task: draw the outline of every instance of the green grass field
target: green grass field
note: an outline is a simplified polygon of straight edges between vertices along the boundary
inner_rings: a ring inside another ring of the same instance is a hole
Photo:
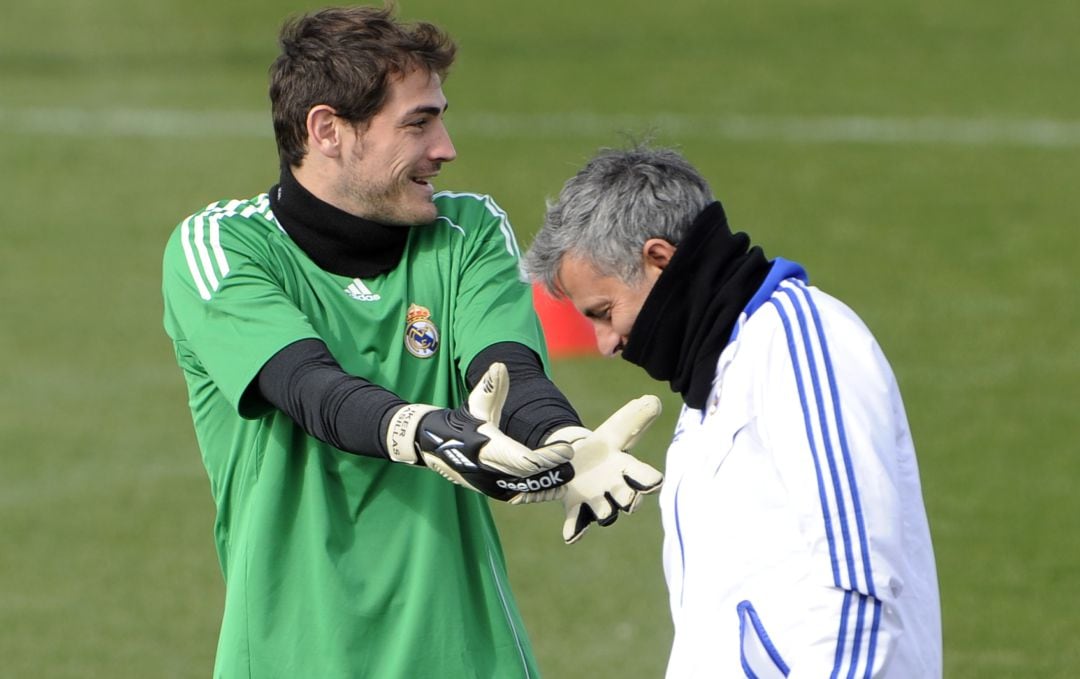
[[[968,0],[735,2],[542,2],[400,0],[404,17],[434,20],[451,30],[461,45],[460,60],[446,86],[459,160],[445,168],[439,187],[490,193],[508,210],[524,245],[541,222],[545,202],[595,149],[644,132],[679,148],[707,174],[736,228],[748,230],[768,253],[804,263],[816,284],[852,305],[875,331],[899,378],[914,432],[938,559],[948,677],[1075,677],[1080,671],[1080,496],[1073,489],[1080,476],[1080,310],[1077,279],[1080,164],[1080,3],[1062,0],[1020,4]],[[62,0],[54,3],[9,3],[0,26],[0,363],[0,677],[202,677],[210,675],[223,591],[211,537],[212,503],[190,425],[183,385],[161,325],[159,270],[164,240],[179,219],[215,199],[255,195],[276,181],[276,159],[268,124],[265,77],[281,18],[315,2]],[[546,677],[662,677],[671,631],[661,568],[659,516],[654,499],[639,513],[566,548],[557,507],[497,508],[514,585]],[[626,362],[580,357],[555,363],[554,376],[593,426],[629,398],[651,390],[663,396],[666,412],[638,451],[659,466],[680,401]]]

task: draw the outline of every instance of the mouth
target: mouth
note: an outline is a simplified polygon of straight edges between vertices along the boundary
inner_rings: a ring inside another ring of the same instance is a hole
[[[412,182],[423,186],[432,186],[432,181],[438,174],[434,174],[430,175],[427,175],[410,177]]]

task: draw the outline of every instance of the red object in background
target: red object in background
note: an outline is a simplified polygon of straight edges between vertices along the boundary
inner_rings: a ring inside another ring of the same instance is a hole
[[[533,284],[533,303],[543,328],[549,355],[553,358],[565,356],[577,356],[598,353],[594,331],[591,322],[587,319],[567,300],[554,299],[541,285]]]

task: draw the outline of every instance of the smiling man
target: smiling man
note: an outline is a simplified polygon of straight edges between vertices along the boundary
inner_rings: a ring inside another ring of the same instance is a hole
[[[533,654],[511,591],[487,498],[518,503],[561,499],[566,511],[564,538],[572,543],[593,523],[608,524],[661,485],[660,473],[624,452],[658,413],[650,400],[632,402],[593,433],[546,376],[544,344],[507,216],[488,195],[434,191],[433,181],[456,153],[444,122],[448,102],[441,87],[456,54],[451,38],[430,23],[399,24],[388,9],[333,8],[298,17],[283,26],[280,55],[271,68],[270,96],[281,170],[279,183],[251,199],[218,201],[182,221],[168,242],[164,260],[165,325],[189,389],[189,404],[216,507],[215,539],[227,591],[215,669],[217,677],[537,677]]]

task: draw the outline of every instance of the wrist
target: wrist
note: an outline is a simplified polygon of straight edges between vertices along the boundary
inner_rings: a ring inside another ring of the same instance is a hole
[[[423,464],[416,442],[416,434],[422,418],[427,414],[440,408],[423,404],[406,404],[392,414],[386,432],[386,445],[388,456],[392,461],[408,464]]]

